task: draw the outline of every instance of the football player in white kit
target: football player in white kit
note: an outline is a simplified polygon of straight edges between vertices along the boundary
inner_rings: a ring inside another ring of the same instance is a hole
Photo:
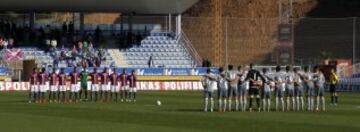
[[[321,72],[319,67],[317,66],[316,65],[314,72],[315,70],[314,76],[315,92],[317,101],[316,102],[316,111],[319,111],[319,107],[320,103],[321,103],[322,109],[322,111],[325,111],[325,100],[324,96],[325,90],[324,91],[325,78],[322,72]],[[320,101],[321,99],[321,102]]]
[[[214,103],[213,96],[213,91],[215,90],[216,86],[216,80],[211,79],[216,77],[212,74],[210,69],[207,69],[207,71],[205,75],[204,75],[202,79],[202,83],[204,88],[204,111],[207,112],[208,110],[209,100],[210,98],[210,112],[213,112]]]
[[[294,81],[294,75],[291,71],[290,68],[291,70],[290,66],[287,66],[286,69],[286,73],[285,77],[286,83],[286,97],[287,101],[286,99],[287,111],[291,110],[290,109],[290,104],[292,104],[292,110],[295,111],[296,104],[295,103],[295,98]]]
[[[310,69],[309,66],[306,66],[304,69],[305,73],[303,74],[304,82],[306,87],[307,95],[307,107],[308,111],[313,111],[314,109],[314,100],[315,94],[314,87],[313,74]]]
[[[247,81],[245,80],[248,72],[246,71],[248,70],[246,70],[240,66],[238,67],[239,73],[239,77],[238,92],[240,105],[241,109],[243,112],[246,111],[247,105],[247,95],[249,88],[249,81]]]
[[[298,111],[302,110],[303,112],[304,108],[304,97],[303,99],[304,94],[303,79],[302,75],[299,73],[299,69],[297,68],[295,68],[293,69],[294,73],[294,83],[295,89],[296,105],[296,110]]]
[[[281,105],[283,113],[285,111],[285,107],[284,98],[285,86],[284,73],[281,72],[281,66],[278,65],[276,68],[276,73],[274,74],[275,90],[275,110],[278,111],[279,101],[280,100]]]
[[[263,82],[263,86],[261,90],[262,105],[263,111],[268,111],[268,112],[270,111],[271,103],[270,97],[271,91],[271,83],[273,79],[270,76],[266,68],[263,68],[262,71],[263,73],[262,74],[263,78],[264,76],[265,82]]]
[[[234,70],[232,65],[229,65],[228,67],[228,71],[226,77],[229,82],[228,97],[228,110],[231,111],[232,109],[232,99],[236,100],[235,101],[235,110],[237,111],[239,110],[238,93],[238,87],[239,75],[238,77],[239,72],[236,70]]]
[[[218,100],[219,112],[225,112],[227,107],[225,106],[227,106],[228,86],[228,81],[226,79],[226,74],[223,68],[222,67],[220,68],[219,69],[220,76],[219,74],[217,79],[218,83]]]

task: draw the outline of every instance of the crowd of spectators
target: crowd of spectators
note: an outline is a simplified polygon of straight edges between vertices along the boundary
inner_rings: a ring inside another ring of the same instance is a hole
[[[63,22],[62,26],[45,25],[32,28],[25,24],[18,24],[14,22],[0,20],[0,49],[20,46],[25,47],[30,46],[39,48],[50,54],[50,55],[54,60],[53,66],[58,66],[65,63],[69,66],[100,66],[102,62],[106,59],[106,53],[105,49],[101,48],[111,40],[115,43],[118,48],[128,48],[136,45],[140,45],[142,40],[149,35],[149,33],[146,28],[142,31],[102,31],[98,25],[95,30],[87,31],[77,31],[73,22]]]
[[[106,60],[106,53],[105,49],[101,48],[94,48],[93,43],[92,43],[88,41],[78,41],[76,45],[75,43],[72,48],[65,48],[63,45],[61,48],[57,48],[56,45],[55,41],[50,42],[52,47],[50,48],[49,52],[50,56],[54,59],[54,63],[53,66],[58,67],[60,63],[63,64],[65,63],[67,66],[78,67],[93,67],[100,66],[103,61]]]

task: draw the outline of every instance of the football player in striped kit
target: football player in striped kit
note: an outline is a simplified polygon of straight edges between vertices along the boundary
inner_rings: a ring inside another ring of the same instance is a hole
[[[40,96],[38,95],[37,94],[38,90],[39,92],[38,77],[38,73],[36,67],[35,69],[34,67],[29,80],[30,84],[29,99],[29,103],[30,103],[34,102],[32,101],[37,102],[37,96]]]
[[[295,98],[294,94],[295,96],[294,83],[294,75],[292,71],[291,73],[291,68],[290,66],[286,66],[286,72],[285,76],[286,84],[286,107],[288,112],[290,109],[290,104],[292,104],[292,110],[295,111],[296,104],[295,103]]]
[[[304,82],[306,89],[307,95],[307,107],[308,111],[313,111],[314,109],[314,102],[315,92],[314,88],[313,75],[314,75],[311,71],[309,67],[310,66],[306,66],[305,68],[304,66],[304,71],[305,73],[303,74]]]
[[[239,75],[238,77],[239,72],[238,71],[233,69],[233,65],[229,65],[228,67],[228,71],[226,77],[229,83],[228,96],[228,110],[231,111],[232,109],[232,99],[236,100],[235,101],[235,110],[237,111],[239,110],[238,93],[238,87]]]
[[[63,67],[58,75],[59,85],[58,98],[58,102],[65,102],[66,100],[66,95],[65,97],[66,91],[66,86],[67,76],[64,71],[64,69]]]
[[[111,87],[110,100],[114,100],[112,101],[117,102],[118,100],[119,89],[120,90],[118,83],[119,83],[119,77],[116,71],[116,67],[115,69],[114,67],[112,73],[109,78],[110,79]],[[115,95],[115,98],[113,98],[113,95]]]
[[[70,86],[71,88],[69,96],[69,101],[72,102],[72,101],[76,102],[80,101],[78,99],[78,94],[80,90],[80,82],[79,84],[80,74],[78,72],[76,67],[74,67],[72,73],[70,75],[71,82],[71,86]]]
[[[92,74],[91,72],[91,83],[92,81],[91,88],[91,92],[92,92],[90,96],[90,100],[94,101],[96,102],[98,98],[99,86],[99,73],[97,73],[97,69],[95,67]]]
[[[214,103],[213,96],[213,92],[215,89],[213,88],[216,88],[216,81],[212,79],[215,78],[213,74],[212,74],[210,69],[207,69],[206,73],[203,77],[201,81],[203,85],[204,89],[204,112],[207,112],[208,110],[209,100],[210,98],[210,112],[213,112]]]
[[[129,101],[127,100],[128,92],[128,83],[126,69],[123,69],[122,73],[119,78],[121,84],[119,85],[121,85],[120,90],[121,93],[120,94],[121,102],[125,101]]]
[[[275,110],[278,111],[279,105],[279,100],[282,108],[283,113],[285,111],[285,107],[284,98],[285,86],[284,73],[281,72],[281,66],[278,65],[276,68],[276,73],[274,74],[275,90]]]
[[[42,67],[41,72],[39,75],[39,89],[40,87],[39,93],[40,97],[39,95],[39,102],[41,103],[45,103],[45,94],[47,90],[47,86],[46,84],[48,76],[47,76],[45,68],[43,68]]]
[[[49,101],[50,103],[55,102],[57,102],[56,97],[56,95],[59,89],[58,86],[58,73],[57,75],[56,70],[57,69],[53,68],[52,72],[49,76],[50,84]]]
[[[317,101],[316,102],[316,111],[320,111],[319,110],[320,103],[322,107],[322,111],[325,111],[325,100],[324,95],[325,91],[324,88],[325,82],[325,78],[322,72],[321,72],[319,67],[317,65],[314,69],[315,73],[314,74],[315,93]],[[320,101],[321,99],[321,103]]]
[[[299,73],[299,69],[297,68],[295,68],[293,69],[294,73],[294,83],[295,89],[296,105],[296,110],[299,111],[301,110],[302,112],[304,109],[304,97],[303,99],[304,94],[303,79],[302,75]]]
[[[263,85],[261,91],[262,105],[263,111],[268,111],[269,113],[270,109],[271,103],[270,97],[271,91],[271,83],[273,79],[270,76],[268,72],[267,68],[263,68],[262,71],[263,72],[262,75],[263,76],[265,80],[264,79]]]
[[[100,100],[102,100],[102,102],[106,102],[110,101],[108,99],[108,94],[110,90],[109,80],[109,76],[108,69],[106,68],[104,68],[103,72],[101,74],[101,83],[100,96]]]
[[[227,106],[228,88],[228,81],[226,79],[226,74],[223,68],[222,67],[220,68],[219,69],[220,76],[219,74],[217,78],[218,84],[218,106],[219,108],[218,107],[219,112],[225,112],[227,107],[225,106]]]
[[[129,86],[129,101],[131,102],[133,102],[131,101],[136,102],[136,95],[137,89],[136,85],[137,79],[135,72],[135,70],[132,70],[131,74],[128,76]]]

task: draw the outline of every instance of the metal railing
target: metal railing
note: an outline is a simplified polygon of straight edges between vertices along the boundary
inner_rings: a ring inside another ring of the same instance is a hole
[[[176,37],[176,39],[178,43],[183,45],[184,47],[190,54],[192,58],[193,64],[194,62],[195,67],[198,66],[200,66],[202,61],[201,62],[201,58],[200,56],[196,50],[193,46],[191,42],[183,31]]]

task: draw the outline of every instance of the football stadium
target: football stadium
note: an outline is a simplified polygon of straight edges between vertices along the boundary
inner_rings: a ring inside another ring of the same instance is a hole
[[[291,131],[321,132],[360,131],[360,44],[360,0],[100,0],[0,0],[0,132],[90,132],[134,131],[165,132],[251,131],[255,132],[270,131],[282,132]]]

